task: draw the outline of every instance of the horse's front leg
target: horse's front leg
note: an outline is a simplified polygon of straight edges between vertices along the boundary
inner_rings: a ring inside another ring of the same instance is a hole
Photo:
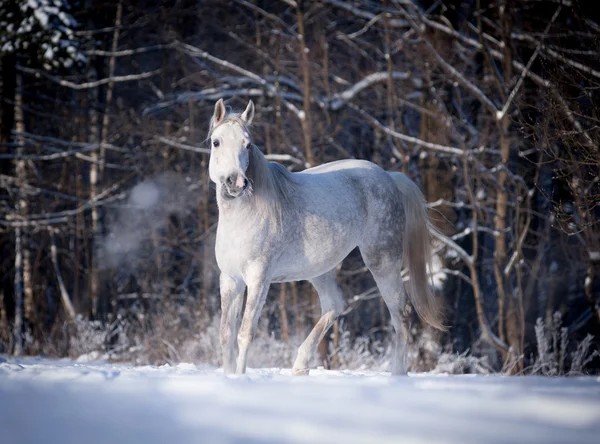
[[[241,326],[238,335],[238,344],[239,352],[238,356],[236,374],[242,374],[246,372],[247,355],[249,346],[255,334],[258,322],[266,297],[270,283],[266,278],[263,270],[256,270],[248,274],[246,281],[248,288],[247,299]]]
[[[235,370],[235,359],[236,355],[235,342],[238,330],[240,316],[243,303],[243,298],[245,287],[245,283],[240,279],[237,280],[222,272],[220,278],[221,308],[220,340],[223,357],[223,366],[225,374],[232,374]]]

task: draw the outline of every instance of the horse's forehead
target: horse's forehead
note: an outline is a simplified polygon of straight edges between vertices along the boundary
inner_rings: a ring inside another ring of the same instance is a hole
[[[238,123],[234,121],[228,121],[230,122],[225,122],[217,127],[213,133],[213,137],[225,138],[230,139],[236,140],[245,139],[250,140],[250,136],[249,132]]]

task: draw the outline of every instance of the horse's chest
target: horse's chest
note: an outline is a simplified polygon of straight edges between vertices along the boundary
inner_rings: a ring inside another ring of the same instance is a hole
[[[217,229],[215,249],[216,260],[220,270],[234,277],[242,276],[244,270],[248,263],[256,259],[257,254],[264,250],[264,236],[262,232],[254,230],[247,226],[235,224],[220,224]]]
[[[222,271],[232,276],[239,275],[243,265],[247,260],[247,253],[246,242],[241,238],[225,234],[218,235],[216,239],[215,252],[217,263],[221,271]]]

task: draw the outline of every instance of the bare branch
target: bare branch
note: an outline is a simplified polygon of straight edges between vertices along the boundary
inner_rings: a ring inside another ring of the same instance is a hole
[[[244,0],[234,0],[235,2],[244,6],[258,13],[268,19],[280,25],[280,26],[291,34],[294,34],[294,31],[289,27],[285,21],[273,14],[269,13],[263,9],[248,1]],[[295,4],[293,5],[289,5],[295,8],[296,6]]]
[[[578,120],[574,116],[567,103],[558,92],[555,86],[549,80],[545,79],[531,71],[527,71],[523,64],[513,59],[512,66],[520,72],[526,71],[526,75],[538,85],[549,89],[555,98],[560,104],[564,114],[567,119],[579,133],[583,135],[585,142],[588,146],[595,146],[590,136],[583,128]],[[467,44],[476,49],[483,50],[482,45],[477,41],[467,37],[455,31],[448,27],[428,19],[424,16],[421,16],[420,19],[422,23],[453,36],[457,38],[462,42]],[[504,56],[501,52],[495,49],[490,49],[490,53],[495,59],[503,60]],[[500,43],[494,42],[498,45]]]
[[[260,76],[250,71],[230,62],[216,57],[203,50],[181,42],[176,42],[176,46],[184,52],[191,56],[203,58],[224,67],[232,70],[253,79],[273,93],[277,94],[278,92],[275,87]],[[301,121],[304,113],[301,111],[294,105],[285,100],[281,100],[290,111],[292,111]]]
[[[442,57],[428,40],[424,34],[421,26],[414,22],[412,15],[405,11],[404,14],[410,22],[412,28],[419,36],[423,44],[438,63],[443,70],[447,73],[456,81],[469,91],[495,116],[497,112],[497,107],[479,88],[465,77]],[[419,13],[419,18],[423,23],[427,23],[423,19],[423,15]],[[478,42],[477,46],[481,46]]]
[[[116,83],[148,79],[161,73],[161,69],[143,73],[106,78],[91,82],[82,83],[80,84],[65,80],[49,74],[43,71],[22,66],[18,66],[19,70],[25,73],[31,74],[37,77],[43,77],[53,82],[62,86],[76,90],[82,90],[94,88],[111,82]]]
[[[375,14],[358,8],[349,3],[343,1],[337,0],[325,0],[324,2],[331,5],[344,10],[350,12],[356,16],[369,20],[375,19],[378,16]],[[399,19],[390,19],[387,25],[393,28],[406,28],[410,26],[408,21]],[[409,4],[409,2],[401,2],[404,4]]]
[[[84,147],[45,155],[21,154],[0,154],[0,159],[22,159],[29,160],[44,161],[60,159],[75,155],[81,153],[96,150],[101,144],[91,144]]]
[[[597,78],[600,78],[600,71],[594,69],[581,63],[568,58],[564,56],[558,52],[549,47],[545,45],[541,45],[542,49],[543,49],[542,54],[546,53],[554,58]],[[513,33],[512,37],[516,39],[529,41],[536,44],[541,43],[537,41],[534,37],[528,35],[517,33]],[[587,55],[594,55],[594,56],[598,53],[594,51],[585,51],[584,54]]]
[[[356,111],[370,123],[390,136],[406,142],[415,144],[422,147],[443,153],[464,156],[464,151],[458,148],[436,144],[434,143],[424,141],[420,139],[397,132],[392,130],[380,122],[361,108],[352,104],[348,106]]]
[[[450,238],[444,235],[438,231],[432,228],[430,231],[433,237],[434,237],[447,246],[458,253],[465,263],[469,265],[473,265],[473,258],[466,251]]]
[[[450,64],[438,53],[430,42],[423,36],[421,36],[423,42],[425,46],[444,71],[445,71],[455,80],[474,95],[495,117],[498,111],[495,105],[476,85],[471,82]]]
[[[329,108],[334,111],[338,110],[362,91],[376,83],[388,80],[388,73],[384,71],[370,74],[366,76],[361,80],[346,90],[340,93],[334,94],[332,99],[329,104]],[[410,73],[394,71],[390,74],[394,80],[406,80],[410,78]]]
[[[143,115],[149,114],[165,108],[179,104],[202,101],[214,101],[223,98],[228,98],[241,96],[246,97],[265,97],[263,96],[273,97],[277,96],[287,101],[301,101],[302,97],[299,94],[276,90],[265,90],[261,88],[247,88],[237,89],[215,88],[208,88],[201,91],[195,92],[188,92],[177,95],[174,99],[160,102],[143,110]]]
[[[547,25],[543,35],[538,44],[535,50],[524,69],[522,71],[517,83],[511,92],[505,104],[502,109],[496,113],[496,119],[499,121],[503,119],[511,104],[514,98],[519,90],[533,63],[539,54],[542,47],[542,43],[544,38],[547,34],[550,28],[558,16],[563,6],[559,6],[550,21]]]
[[[0,219],[0,226],[11,228],[45,228],[49,225],[62,224],[68,222],[68,217],[63,216],[61,217],[49,217],[45,219],[27,220],[6,220]]]
[[[94,56],[115,57],[131,56],[132,55],[145,53],[162,49],[170,49],[174,47],[173,43],[169,44],[163,44],[151,46],[132,49],[116,51],[108,51],[92,49],[85,52],[88,55]],[[115,27],[115,30],[121,28],[119,27]]]
[[[292,101],[299,102],[303,101],[303,96],[297,93],[282,91],[269,87],[265,90],[258,88],[240,88],[236,89],[220,88],[209,88],[196,92],[186,92],[178,95],[173,99],[165,101],[144,109],[143,114],[147,114],[177,104],[189,103],[191,101],[214,100],[222,98],[241,96],[249,97],[279,97],[287,101]],[[334,94],[329,102],[325,97],[317,98],[311,97],[311,102],[324,106],[333,111],[338,111],[358,94],[365,89],[370,87],[375,84],[387,80],[387,72],[376,72],[366,76],[361,80],[347,89],[339,93]],[[273,86],[268,77],[263,79],[266,83],[264,83],[253,77],[248,78],[244,77],[236,79],[238,83],[257,83],[262,86]],[[397,80],[406,80],[410,78],[410,73],[394,71],[391,76]],[[291,86],[299,90],[299,86],[288,81],[285,86]],[[407,105],[420,108],[408,102]],[[277,82],[282,80],[278,77]],[[225,81],[230,79],[221,79]]]
[[[157,136],[159,137],[155,137],[156,140],[169,146],[185,150],[203,154],[210,154],[211,150],[206,148],[202,148],[184,144],[162,136]]]
[[[75,216],[89,209],[93,206],[99,207],[106,204],[110,201],[120,197],[119,195],[108,198],[106,197],[115,191],[126,181],[130,179],[129,176],[115,183],[98,194],[92,199],[87,200],[76,208],[71,210],[66,210],[53,213],[29,214],[26,220],[15,214],[11,215],[7,215],[6,220],[0,220],[0,225],[11,227],[30,227],[67,222],[69,217]]]

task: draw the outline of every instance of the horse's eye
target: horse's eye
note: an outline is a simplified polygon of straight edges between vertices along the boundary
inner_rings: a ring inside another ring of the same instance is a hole
[[[246,145],[246,149],[250,149],[251,147],[251,143],[247,143]]]
[[[220,144],[219,140],[213,140],[213,146],[216,148],[218,148]]]

